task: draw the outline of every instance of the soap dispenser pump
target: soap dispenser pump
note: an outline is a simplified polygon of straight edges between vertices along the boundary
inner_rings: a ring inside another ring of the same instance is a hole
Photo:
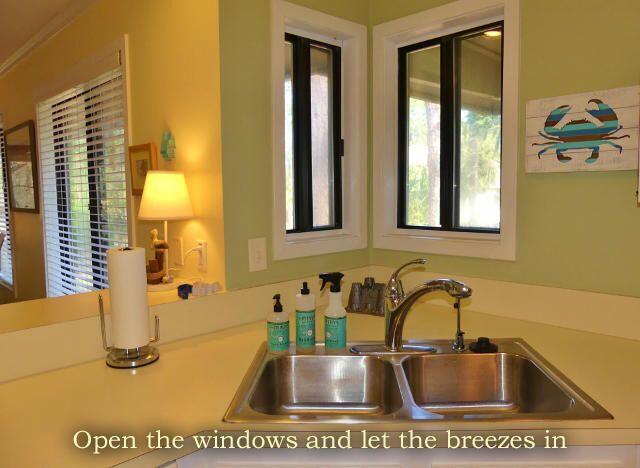
[[[346,350],[346,310],[342,303],[341,281],[345,274],[336,271],[331,273],[324,273],[319,276],[322,281],[321,291],[323,290],[327,283],[331,283],[329,295],[329,304],[325,312],[325,351],[328,353],[338,353]]]
[[[273,307],[273,311],[268,314],[267,321],[267,343],[269,352],[276,354],[285,354],[289,349],[289,318],[287,313],[283,311],[283,307],[280,301],[281,295],[276,293],[273,297],[275,302]]]

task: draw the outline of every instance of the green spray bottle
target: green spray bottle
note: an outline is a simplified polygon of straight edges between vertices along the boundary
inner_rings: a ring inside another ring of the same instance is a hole
[[[346,348],[347,339],[346,324],[346,310],[342,303],[341,282],[344,274],[338,272],[324,273],[319,276],[322,281],[321,291],[327,283],[331,283],[329,295],[329,304],[325,312],[325,351],[330,354],[343,352]]]

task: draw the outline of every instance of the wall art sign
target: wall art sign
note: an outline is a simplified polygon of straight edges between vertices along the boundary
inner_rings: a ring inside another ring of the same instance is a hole
[[[526,138],[525,166],[528,173],[547,172],[634,170],[638,168],[638,150],[640,111],[640,86],[626,87],[529,101],[526,106]]]

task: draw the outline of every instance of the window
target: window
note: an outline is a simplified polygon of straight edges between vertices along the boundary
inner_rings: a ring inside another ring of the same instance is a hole
[[[75,87],[43,102],[38,105],[38,119],[43,196],[47,278],[47,293],[49,297],[103,289],[108,287],[106,256],[107,249],[128,244],[125,125],[126,119],[122,69],[118,68],[91,81]]]
[[[500,232],[501,103],[502,99],[502,22],[398,48],[398,111],[399,119],[398,176],[398,228],[438,229],[449,231]]]
[[[341,150],[341,98],[340,94],[341,72],[341,52],[340,47],[292,34],[285,34],[285,77],[284,86],[285,110],[286,227],[287,232],[305,232],[327,229],[339,229],[342,223]]]
[[[0,233],[4,237],[0,245],[0,280],[7,285],[13,286],[13,269],[11,232],[9,196],[7,181],[7,174],[5,165],[4,130],[2,122],[0,119],[0,183],[1,187],[0,194]]]
[[[375,26],[373,30],[373,184],[373,241],[376,248],[448,255],[514,260],[516,252],[516,200],[518,132],[519,1],[497,0],[490,5],[481,0],[460,0]]]
[[[367,81],[367,27],[363,25],[280,0],[271,0],[271,120],[272,142],[272,259],[279,260],[360,249],[367,247],[367,195],[367,87],[362,85]]]

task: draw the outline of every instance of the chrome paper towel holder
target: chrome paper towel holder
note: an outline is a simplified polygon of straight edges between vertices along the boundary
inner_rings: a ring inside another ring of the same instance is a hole
[[[136,368],[151,364],[159,359],[159,351],[154,346],[146,345],[137,348],[125,349],[111,347],[107,345],[106,329],[104,313],[104,308],[102,295],[99,295],[99,308],[103,349],[108,352],[106,359],[106,363],[109,367],[116,368]],[[159,341],[159,317],[155,315],[155,336],[150,338],[149,342],[152,343]]]

